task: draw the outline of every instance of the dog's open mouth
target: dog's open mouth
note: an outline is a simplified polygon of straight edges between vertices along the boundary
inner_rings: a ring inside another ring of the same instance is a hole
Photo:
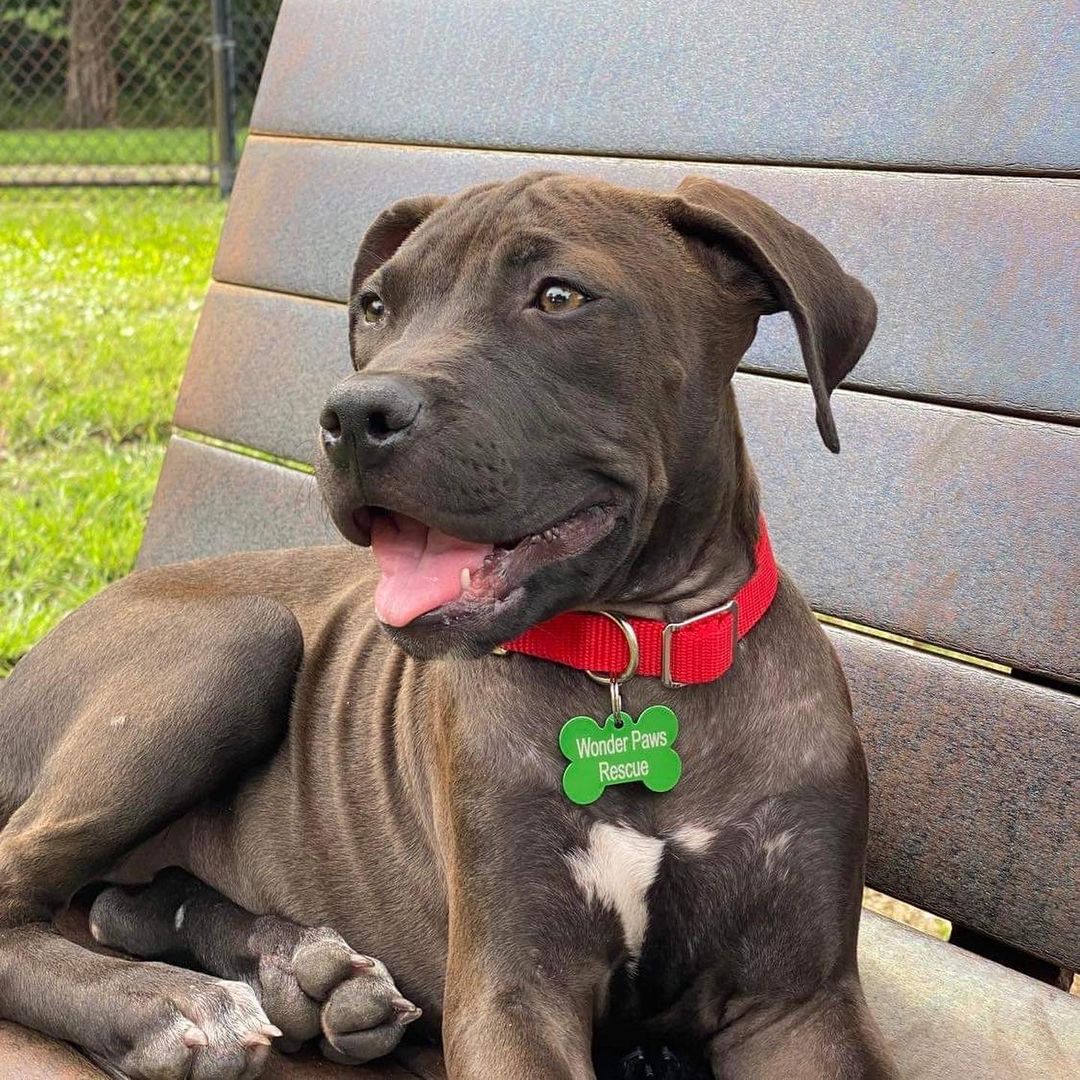
[[[503,543],[484,543],[459,539],[406,515],[373,507],[357,512],[370,520],[371,543],[381,576],[375,594],[375,607],[378,618],[390,627],[403,627],[422,616],[437,613],[440,619],[449,620],[468,613],[499,607],[532,575],[544,567],[583,554],[603,538],[615,523],[614,507],[598,503],[579,510],[540,531]]]

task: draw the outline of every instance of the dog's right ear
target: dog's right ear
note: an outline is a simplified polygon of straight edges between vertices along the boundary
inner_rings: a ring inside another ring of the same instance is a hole
[[[817,423],[823,440],[832,452],[839,451],[839,440],[829,400],[830,394],[855,365],[867,347],[875,327],[877,310],[872,294],[857,280],[844,272],[829,251],[820,242],[765,203],[746,192],[709,179],[692,176],[683,181],[673,195],[660,198],[663,212],[675,231],[734,253],[760,277],[766,291],[755,299],[761,315],[786,309],[795,323],[808,376],[816,402]]]
[[[448,200],[443,196],[425,195],[401,199],[380,213],[363,237],[353,268],[350,286],[350,331],[356,314],[354,309],[357,299],[357,291],[365,279],[379,266],[391,258],[408,236]]]

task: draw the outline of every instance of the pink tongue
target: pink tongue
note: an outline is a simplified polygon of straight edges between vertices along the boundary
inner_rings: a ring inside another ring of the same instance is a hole
[[[450,536],[402,514],[376,516],[372,526],[371,543],[381,576],[375,595],[376,614],[382,622],[395,627],[405,626],[415,618],[459,597],[461,593],[461,569],[477,570],[493,550],[493,545],[467,542]]]

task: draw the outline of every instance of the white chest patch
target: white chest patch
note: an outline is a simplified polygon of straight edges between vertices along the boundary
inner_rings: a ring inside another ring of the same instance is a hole
[[[717,834],[715,830],[698,825],[686,825],[675,830],[671,835],[671,840],[679,847],[690,853],[699,854],[705,852]]]
[[[567,860],[572,876],[588,902],[608,907],[615,912],[622,925],[626,947],[634,961],[639,956],[645,939],[648,921],[647,893],[657,874],[664,851],[665,840],[645,835],[628,826],[597,822],[591,827],[587,847],[568,854]]]

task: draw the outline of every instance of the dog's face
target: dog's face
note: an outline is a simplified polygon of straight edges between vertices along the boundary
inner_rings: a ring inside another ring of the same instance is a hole
[[[473,188],[451,199],[405,199],[382,214],[364,238],[356,264],[349,310],[354,373],[334,390],[321,417],[320,487],[335,522],[347,540],[373,546],[381,573],[375,610],[398,642],[416,655],[486,651],[559,611],[608,598],[649,540],[657,515],[679,474],[697,468],[716,443],[719,394],[753,337],[759,314],[786,309],[795,316],[817,396],[823,436],[834,442],[827,394],[854,363],[873,330],[873,302],[817,242],[749,195],[708,181],[687,181],[673,197],[623,189],[602,182],[551,174],[532,174],[510,182]],[[786,263],[804,271],[792,281]]]

